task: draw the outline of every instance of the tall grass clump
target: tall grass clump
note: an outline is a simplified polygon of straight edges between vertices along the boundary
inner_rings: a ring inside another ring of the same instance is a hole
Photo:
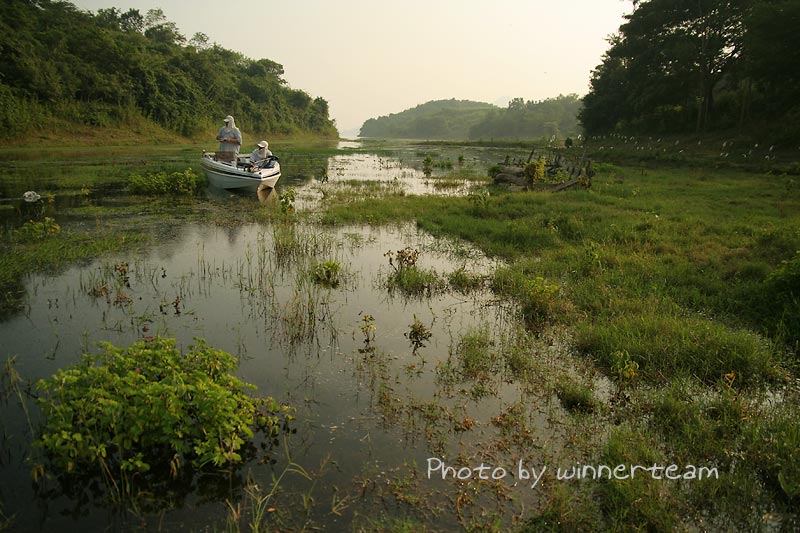
[[[194,195],[201,187],[202,183],[200,177],[190,168],[180,172],[176,172],[168,173],[164,171],[144,174],[133,174],[129,177],[130,191],[134,194],[147,195],[151,196],[160,195]]]
[[[623,530],[650,531],[672,531],[678,524],[678,517],[673,510],[676,508],[675,491],[664,490],[665,480],[654,479],[645,473],[628,479],[603,479],[598,482],[597,492],[607,528],[612,531]],[[670,463],[653,444],[654,440],[648,434],[627,425],[623,425],[611,431],[602,452],[600,464],[616,467],[618,465],[665,465]]]
[[[387,279],[387,286],[390,292],[398,291],[407,296],[428,296],[444,288],[446,284],[434,270],[427,270],[419,268],[417,264],[420,254],[418,250],[407,247],[395,252],[390,251],[384,254],[389,260],[389,264],[392,270]]]
[[[779,267],[768,275],[759,293],[759,308],[767,329],[794,347],[796,353],[800,353],[800,251],[797,251],[792,259],[783,261]]]
[[[773,347],[758,334],[742,329],[734,329],[713,321],[699,317],[668,316],[652,313],[644,313],[638,316],[626,314],[596,323],[582,323],[576,329],[576,345],[580,351],[595,358],[608,370],[614,368],[616,361],[613,354],[624,350],[636,364],[643,378],[652,382],[683,376],[691,376],[711,385],[727,374],[736,373],[737,383],[750,384],[761,382],[775,376],[777,365]]]

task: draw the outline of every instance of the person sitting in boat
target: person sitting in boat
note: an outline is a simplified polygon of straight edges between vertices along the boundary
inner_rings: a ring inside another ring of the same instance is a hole
[[[266,140],[262,140],[257,144],[257,148],[250,154],[250,162],[252,166],[251,170],[255,171],[265,166],[268,161],[268,158],[272,156],[272,152],[268,148],[268,143]]]
[[[240,147],[242,143],[242,138],[240,130],[235,125],[234,119],[230,114],[224,118],[225,125],[220,129],[216,139],[220,141],[219,152],[233,152],[233,160],[235,160],[238,155]]]

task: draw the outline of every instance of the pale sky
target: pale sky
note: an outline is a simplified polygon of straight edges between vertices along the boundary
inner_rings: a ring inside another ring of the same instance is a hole
[[[71,0],[78,8],[94,12],[102,8],[116,7],[124,12],[133,7],[145,15],[149,9],[160,8],[188,39],[198,32],[206,33],[210,41],[254,59],[267,58],[283,65],[289,86],[326,99],[341,134],[352,135],[367,119],[399,112],[430,100],[446,99],[473,100],[505,106],[510,97],[540,100],[574,92],[582,96],[588,91],[591,71],[599,64],[609,45],[605,38],[616,32],[633,6],[629,0],[386,0],[291,0],[279,2],[268,0]]]

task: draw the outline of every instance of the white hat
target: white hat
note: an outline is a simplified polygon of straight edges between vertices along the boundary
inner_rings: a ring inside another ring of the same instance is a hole
[[[230,115],[229,115],[225,117],[224,122],[229,122],[233,121],[233,117]]]
[[[268,142],[264,140],[263,140],[259,142],[257,146],[258,146],[261,148],[267,148],[268,146]]]

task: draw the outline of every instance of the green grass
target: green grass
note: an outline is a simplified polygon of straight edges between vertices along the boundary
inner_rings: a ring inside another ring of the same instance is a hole
[[[679,348],[675,363],[667,365],[670,373],[687,371],[710,377],[713,372],[755,371],[759,379],[768,377],[772,348],[758,345],[760,336],[782,331],[778,341],[791,346],[800,339],[800,332],[791,318],[797,299],[784,298],[780,306],[767,306],[763,294],[773,295],[796,278],[795,267],[781,263],[792,260],[800,246],[800,193],[772,187],[774,176],[711,170],[651,170],[646,173],[609,165],[600,165],[594,189],[556,194],[495,192],[479,207],[464,198],[418,197],[414,196],[331,205],[322,220],[327,223],[388,223],[413,217],[419,226],[435,235],[465,238],[489,254],[512,261],[507,268],[497,272],[492,284],[498,292],[510,295],[539,315],[554,315],[565,322],[589,324],[589,329],[607,332],[602,349],[628,349],[625,343],[671,345]],[[692,362],[698,356],[690,351],[696,336],[712,351],[733,348],[736,354],[710,362]],[[541,277],[546,285],[559,287],[545,298],[555,300],[544,313],[531,300],[531,284]],[[596,355],[594,345],[585,344],[587,355]],[[677,334],[686,341],[671,340]]]
[[[563,408],[583,416],[573,417],[575,451],[569,453],[587,464],[692,464],[719,468],[720,478],[678,482],[647,479],[552,483],[521,529],[533,531],[645,530],[763,528],[769,520],[791,530],[798,525],[794,507],[800,497],[797,450],[800,446],[800,399],[789,383],[796,380],[800,340],[800,189],[786,186],[786,177],[721,169],[668,167],[644,169],[600,164],[591,190],[558,193],[508,192],[493,188],[479,198],[405,197],[328,205],[324,223],[390,223],[411,219],[435,236],[465,239],[489,255],[506,261],[489,276],[488,284],[495,293],[516,302],[523,322],[533,335],[552,327],[567,330],[575,353],[612,380],[612,401],[602,400],[589,386],[561,375],[551,385]],[[480,381],[483,376],[498,372],[526,384],[530,359],[518,351],[492,348],[488,336],[473,331],[460,340],[438,372],[444,381]],[[469,282],[452,275],[454,288]]]

